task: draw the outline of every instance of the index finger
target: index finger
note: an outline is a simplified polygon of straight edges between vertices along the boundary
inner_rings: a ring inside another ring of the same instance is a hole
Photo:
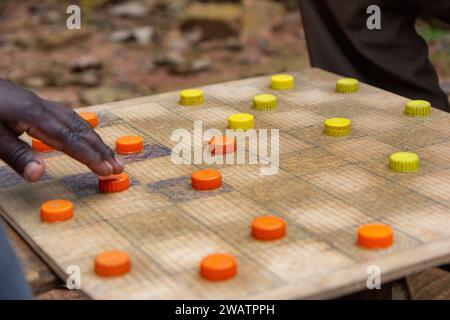
[[[33,125],[29,131],[30,135],[34,136],[40,139],[59,150],[61,150],[77,160],[85,164],[95,173],[101,175],[106,175],[119,173],[123,171],[123,165],[120,161],[116,159],[114,152],[104,143],[100,137],[87,122],[82,119],[77,113],[58,104],[48,101],[43,100],[43,112],[46,114],[38,117],[33,121]]]

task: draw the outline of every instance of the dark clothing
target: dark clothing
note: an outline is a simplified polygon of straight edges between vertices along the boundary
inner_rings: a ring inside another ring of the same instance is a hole
[[[0,300],[11,299],[31,299],[31,294],[28,286],[23,276],[22,270],[18,262],[15,254],[9,243],[0,220]]]
[[[419,14],[431,15],[450,23],[450,0],[299,0],[310,58],[312,66],[316,67],[349,77],[353,77],[372,85],[393,92],[411,99],[421,99],[430,101],[434,107],[450,112],[450,108],[447,97],[440,88],[437,75],[428,58],[428,48],[426,42],[416,33],[415,23]],[[370,5],[378,5],[381,10],[381,29],[370,30],[365,23],[371,15],[365,12]]]

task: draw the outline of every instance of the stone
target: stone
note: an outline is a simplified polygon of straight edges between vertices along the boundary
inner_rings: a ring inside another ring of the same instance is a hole
[[[110,40],[113,42],[120,43],[130,41],[135,41],[141,45],[145,45],[150,44],[153,39],[154,33],[154,29],[150,26],[144,26],[136,28],[127,30],[121,30],[113,32],[110,36]]]
[[[186,31],[198,28],[202,30],[203,34],[206,39],[225,39],[232,36],[239,36],[241,31],[243,14],[241,5],[236,3],[193,3],[188,5],[182,15],[180,26],[181,30]]]
[[[98,70],[102,68],[102,63],[97,59],[93,57],[87,56],[82,56],[71,63],[70,68],[71,72],[82,72],[88,70]]]
[[[133,29],[133,35],[135,40],[140,44],[145,45],[149,44],[153,40],[154,30],[151,26],[145,26]]]
[[[95,88],[83,90],[80,95],[80,101],[86,105],[94,105],[114,101],[127,99],[133,96],[132,92],[125,90],[120,89],[113,87],[98,87],[100,88]]]
[[[148,12],[148,7],[147,7],[141,3],[136,1],[130,1],[124,3],[113,6],[110,10],[111,14],[117,17],[134,18],[142,18],[146,16]]]

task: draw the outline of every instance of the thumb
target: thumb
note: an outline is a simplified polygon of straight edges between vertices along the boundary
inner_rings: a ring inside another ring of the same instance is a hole
[[[44,163],[42,159],[39,155],[35,154],[31,147],[25,142],[21,140],[11,131],[2,124],[0,124],[0,158],[28,181],[33,182],[39,180],[43,174],[45,169]]]

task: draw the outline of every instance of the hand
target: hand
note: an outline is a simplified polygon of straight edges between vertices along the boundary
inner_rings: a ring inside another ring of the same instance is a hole
[[[8,81],[0,79],[0,158],[26,179],[31,182],[39,180],[45,170],[43,159],[26,143],[17,137],[26,132],[33,137],[56,149],[60,150],[89,167],[95,173],[102,176],[120,173],[124,168],[122,163],[116,159],[113,151],[105,145],[97,133],[76,112],[57,103],[45,100],[30,91],[15,85]]]

